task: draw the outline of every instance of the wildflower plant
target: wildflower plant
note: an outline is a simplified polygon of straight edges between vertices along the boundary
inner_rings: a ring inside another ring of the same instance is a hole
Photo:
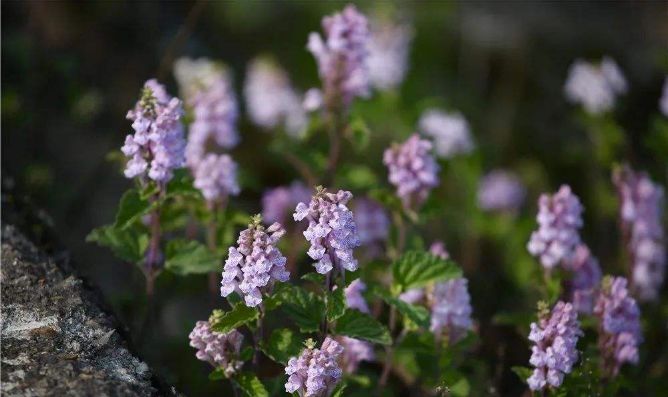
[[[546,184],[522,166],[487,167],[482,140],[473,137],[472,126],[462,114],[398,101],[410,63],[410,46],[415,30],[408,23],[368,18],[353,4],[322,19],[322,33],[310,33],[305,50],[314,57],[320,86],[304,93],[288,64],[265,55],[249,58],[243,79],[243,109],[239,106],[230,68],[215,60],[178,58],[173,73],[183,100],[172,97],[158,81],[148,80],[128,116],[133,128],[121,144],[122,172],[133,184],[121,199],[114,223],[92,230],[88,239],[109,248],[124,261],[137,264],[145,276],[148,297],[187,276],[209,290],[214,309],[207,321],[197,321],[189,336],[195,359],[211,369],[210,380],[231,384],[234,394],[257,396],[290,394],[306,397],[361,395],[381,390],[388,395],[498,395],[503,366],[478,358],[484,351],[494,351],[500,362],[518,362],[516,385],[544,395],[612,394],[625,388],[625,365],[643,363],[643,334],[639,301],[649,305],[661,299],[665,262],[661,187],[646,175],[625,167],[616,172],[612,184],[606,172],[619,157],[618,142],[593,156],[592,176],[605,174],[606,192],[618,190],[619,203],[612,197],[608,216],[618,210],[625,256],[617,264],[614,253],[584,241],[591,231],[582,216],[589,196],[576,194],[577,183],[539,196],[535,221],[529,207]],[[617,97],[630,88],[617,65],[608,58],[598,65],[576,62],[565,85],[567,100],[583,105],[587,126],[610,126]],[[239,152],[251,152],[275,169],[276,180],[262,184],[252,163],[235,162]],[[505,293],[493,302],[481,302],[480,292],[498,280]],[[482,327],[496,327],[515,337],[513,346],[501,345]],[[499,260],[485,263],[488,246],[501,253]],[[541,301],[537,320],[522,309]],[[628,268],[630,287],[623,277],[602,276]],[[147,323],[156,308],[150,300],[146,306]],[[505,311],[509,301],[517,310]]]

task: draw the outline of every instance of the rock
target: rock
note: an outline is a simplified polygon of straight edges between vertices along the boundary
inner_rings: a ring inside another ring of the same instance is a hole
[[[82,280],[73,275],[67,264],[59,264],[41,252],[12,225],[4,225],[2,231],[2,266],[0,276],[2,284],[2,347],[2,367],[0,391],[3,396],[134,396],[175,395],[176,391],[163,390],[147,365],[131,353],[115,319],[104,310],[99,296],[85,286]]]

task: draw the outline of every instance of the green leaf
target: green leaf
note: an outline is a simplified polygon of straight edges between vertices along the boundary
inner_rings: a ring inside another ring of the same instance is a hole
[[[343,288],[338,288],[330,294],[327,298],[327,317],[328,321],[334,321],[341,317],[344,313],[346,308],[346,303]]]
[[[149,236],[134,229],[119,229],[111,225],[93,229],[86,238],[86,242],[94,242],[101,246],[111,249],[114,254],[123,260],[134,263],[138,263],[142,261],[149,243]]]
[[[400,213],[403,212],[403,206],[399,198],[392,192],[386,189],[380,188],[371,190],[368,194],[371,198],[380,203],[389,210],[396,211]]]
[[[443,281],[459,277],[461,277],[461,271],[455,263],[451,260],[443,259],[426,252],[416,251],[408,251],[392,264],[392,268],[394,284],[398,287],[398,290],[403,291],[413,288],[421,287],[431,282]]]
[[[376,343],[387,345],[391,343],[391,339],[390,334],[387,328],[379,322],[370,316],[355,309],[346,309],[344,315],[338,319],[335,328],[335,333],[361,339]]]
[[[312,282],[319,285],[323,285],[324,284],[325,276],[316,272],[309,272],[302,276],[301,279]]]
[[[269,394],[266,389],[262,383],[257,377],[256,375],[249,373],[245,372],[241,373],[233,378],[234,383],[236,384],[245,396],[252,397],[269,397]]]
[[[520,366],[514,366],[510,369],[526,384],[526,380],[531,376],[533,371],[531,368]]]
[[[370,139],[371,132],[368,126],[364,120],[360,117],[354,117],[352,121],[351,121],[347,130],[348,136],[352,143],[355,150],[359,152],[364,150],[368,146]]]
[[[420,327],[427,328],[429,327],[429,312],[426,308],[408,303],[398,298],[394,297],[388,292],[377,287],[372,290],[374,294],[378,296],[388,304],[394,307],[405,317],[409,319]]]
[[[325,314],[325,305],[321,298],[312,293],[298,287],[290,286],[284,290],[284,302],[282,307],[285,312],[297,325],[302,332],[317,332],[324,318]]]
[[[396,349],[416,353],[429,354],[433,355],[437,351],[433,334],[429,333],[424,333],[408,332],[398,345]]]
[[[273,331],[267,343],[262,343],[261,347],[262,351],[270,358],[276,362],[285,365],[291,357],[298,356],[303,347],[302,340],[289,329],[282,328]]]
[[[211,325],[211,329],[216,332],[222,333],[226,333],[241,326],[249,323],[257,319],[259,315],[257,309],[246,306],[244,303],[237,303],[230,311],[226,312],[219,310],[215,310],[210,319]]]
[[[220,271],[222,268],[220,259],[212,253],[202,244],[193,240],[176,239],[169,241],[165,249],[166,257],[165,268],[173,273],[178,275],[199,274],[205,274],[214,271]]]
[[[114,227],[124,229],[130,226],[151,209],[152,205],[147,199],[143,199],[136,189],[129,190],[122,196],[116,216]]]
[[[226,377],[224,373],[224,369],[222,367],[218,367],[211,372],[209,373],[208,378],[209,380],[214,381],[226,379]]]
[[[361,190],[365,190],[378,185],[378,179],[371,168],[363,165],[353,165],[355,166],[343,167],[339,173],[340,175],[340,179],[339,183],[341,186],[345,186],[351,189]]]
[[[341,381],[335,388],[333,392],[332,393],[331,397],[341,397],[344,395],[343,392],[347,385],[348,384],[344,381]]]

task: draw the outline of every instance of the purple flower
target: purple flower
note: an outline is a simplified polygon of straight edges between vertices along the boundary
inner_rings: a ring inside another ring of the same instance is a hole
[[[611,58],[604,57],[601,63],[597,65],[580,60],[576,60],[570,67],[569,74],[564,89],[567,98],[570,102],[581,104],[589,114],[598,114],[606,112],[613,108],[617,95],[627,92],[627,83],[617,65]]]
[[[343,350],[340,361],[343,372],[347,374],[352,374],[356,372],[361,361],[371,361],[375,359],[375,353],[374,355],[373,345],[369,342],[345,336],[341,336],[336,339],[343,348]]]
[[[306,347],[299,356],[290,358],[284,372],[290,376],[284,387],[288,393],[298,392],[299,396],[308,397],[326,397],[332,392],[336,385],[341,379],[342,375],[342,371],[337,361],[345,349],[336,341],[327,335],[320,349],[315,348],[315,343],[309,339]]]
[[[352,197],[351,192],[339,190],[336,194],[328,193],[323,187],[318,187],[317,191],[307,206],[304,202],[299,202],[293,215],[295,221],[308,220],[309,224],[307,229],[303,234],[311,244],[308,254],[313,260],[318,261],[314,265],[318,273],[326,274],[334,268],[341,271],[345,270],[354,271],[358,269],[358,262],[353,256],[353,249],[360,245],[360,241],[352,212],[348,208],[346,204]]]
[[[413,37],[413,30],[411,26],[394,22],[386,18],[378,18],[371,21],[371,31],[369,45],[369,54],[367,60],[370,81],[373,86],[380,90],[389,90],[398,87],[404,79],[408,66],[408,56],[410,44]]]
[[[494,170],[483,177],[479,184],[477,196],[478,202],[478,206],[482,209],[488,211],[499,211],[516,212],[521,206],[524,200],[526,192],[522,183],[516,175],[508,171],[502,170]]]
[[[444,242],[440,241],[434,241],[431,245],[429,251],[432,255],[436,256],[442,259],[449,259],[450,257],[449,253],[446,248]]]
[[[207,151],[207,145],[211,142],[220,147],[228,149],[237,145],[239,141],[239,136],[237,131],[238,107],[231,80],[227,71],[220,65],[207,59],[192,60],[187,58],[180,58],[175,64],[175,75],[180,87],[193,114],[193,120],[189,128],[188,143],[186,149],[186,157],[188,165],[191,169],[195,170]]]
[[[664,231],[661,223],[663,208],[663,189],[651,181],[647,174],[635,172],[629,167],[625,166],[614,173],[613,180],[617,188],[621,203],[620,214],[623,235],[627,245],[632,264],[632,282],[634,293],[642,300],[656,300],[664,278],[666,263],[666,254],[664,242]]]
[[[203,157],[198,166],[194,171],[194,178],[195,176],[194,186],[201,191],[205,199],[209,202],[214,202],[225,199],[227,196],[239,194],[240,189],[237,182],[237,164],[233,161],[231,157],[225,154],[217,154],[209,153]]]
[[[357,11],[356,7],[348,4],[342,12],[323,18],[322,25],[325,35],[325,40],[317,33],[313,32],[309,35],[307,47],[317,60],[320,77],[323,83],[324,101],[328,108],[347,107],[355,97],[366,97],[369,92],[369,79],[366,59],[368,55],[367,49],[369,37],[368,25],[366,17]]]
[[[190,341],[190,345],[198,350],[195,356],[200,360],[205,361],[217,368],[222,368],[226,376],[230,377],[240,370],[243,364],[239,359],[239,353],[243,339],[243,335],[235,329],[225,334],[212,331],[208,321],[198,321],[195,327],[189,335]]]
[[[591,253],[586,245],[580,244],[576,249],[573,256],[563,264],[565,268],[573,272],[573,276],[570,282],[570,292],[573,305],[578,312],[587,314],[591,314],[593,309],[595,295],[602,276],[600,267],[598,261]]]
[[[668,78],[667,76],[664,82],[662,95],[659,104],[660,111],[662,112],[664,116],[668,117]]]
[[[419,131],[433,140],[435,152],[439,157],[447,159],[451,158],[459,154],[466,154],[471,152],[475,146],[472,139],[469,125],[465,118],[459,113],[455,112],[449,113],[434,109],[427,109],[421,116],[419,122]]]
[[[279,222],[284,223],[289,212],[300,202],[304,202],[309,200],[311,196],[311,190],[299,181],[295,181],[289,186],[282,186],[270,189],[263,194],[262,201],[262,211],[263,219],[267,222]]]
[[[407,141],[400,145],[395,145],[385,150],[383,160],[389,171],[389,180],[397,189],[397,194],[407,209],[422,204],[426,199],[431,189],[438,185],[438,175],[439,168],[430,152],[433,146],[429,141],[420,139],[419,135],[413,134]]]
[[[577,342],[582,333],[577,318],[577,313],[571,304],[559,301],[549,314],[547,310],[539,315],[539,322],[531,324],[531,330],[528,339],[536,344],[532,348],[530,362],[535,368],[531,376],[527,380],[531,390],[540,390],[546,387],[558,388],[562,384],[564,375],[571,372],[573,366],[579,357],[576,348]]]
[[[353,309],[356,309],[364,313],[371,313],[368,305],[362,294],[367,288],[365,283],[360,279],[356,279],[349,284],[345,289],[346,306]]]
[[[456,342],[464,336],[466,332],[472,328],[472,321],[471,317],[472,311],[468,289],[468,281],[464,278],[458,278],[436,284],[429,298],[431,309],[431,321],[430,330],[438,335],[445,334],[450,342]]]
[[[623,364],[627,362],[637,364],[638,360],[638,346],[641,341],[640,312],[636,302],[629,294],[627,287],[627,280],[622,277],[607,277],[603,280],[601,290],[594,309],[594,313],[599,319],[599,346],[603,360],[603,370],[609,376],[616,376]]]
[[[558,192],[553,195],[542,194],[539,200],[539,211],[537,217],[539,229],[533,232],[527,247],[529,252],[533,255],[540,258],[541,264],[547,269],[552,269],[561,262],[570,259],[580,242],[580,238],[578,230],[582,225],[581,213],[583,209],[578,198],[571,191],[570,186],[562,185]]]
[[[265,230],[261,223],[261,216],[256,215],[247,229],[241,232],[237,241],[238,247],[229,247],[229,252],[222,275],[221,294],[224,298],[234,291],[238,291],[243,297],[247,306],[254,307],[262,302],[262,293],[272,280],[284,282],[289,279],[289,272],[285,270],[286,259],[281,253],[276,246],[279,240],[286,232],[280,224],[275,223]]]
[[[120,149],[129,159],[124,173],[127,178],[139,177],[143,179],[147,177],[163,185],[173,177],[173,170],[184,166],[184,152],[185,144],[181,118],[183,114],[182,103],[178,98],[170,98],[162,86],[155,80],[150,80],[145,83],[141,98],[133,109],[128,112],[127,119],[132,120],[132,127],[135,133],[126,136],[125,145]]]
[[[248,65],[244,89],[246,105],[250,119],[257,125],[266,129],[272,129],[282,125],[290,136],[298,136],[304,128],[307,122],[306,115],[299,96],[292,87],[286,72],[272,60],[264,58],[256,58]]]
[[[373,200],[366,198],[361,198],[356,201],[355,208],[355,214],[354,218],[356,223],[361,245],[368,245],[377,242],[383,242],[388,236],[390,226],[390,222],[387,214],[383,207]]]

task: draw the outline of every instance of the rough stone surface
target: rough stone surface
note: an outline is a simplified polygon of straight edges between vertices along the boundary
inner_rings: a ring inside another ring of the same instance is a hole
[[[2,285],[1,356],[1,378],[0,394],[7,396],[144,396],[172,394],[160,390],[147,365],[129,351],[114,319],[102,309],[99,297],[85,286],[81,280],[73,275],[67,264],[58,263],[41,252],[12,225],[4,225],[2,229],[2,264],[0,279]]]

